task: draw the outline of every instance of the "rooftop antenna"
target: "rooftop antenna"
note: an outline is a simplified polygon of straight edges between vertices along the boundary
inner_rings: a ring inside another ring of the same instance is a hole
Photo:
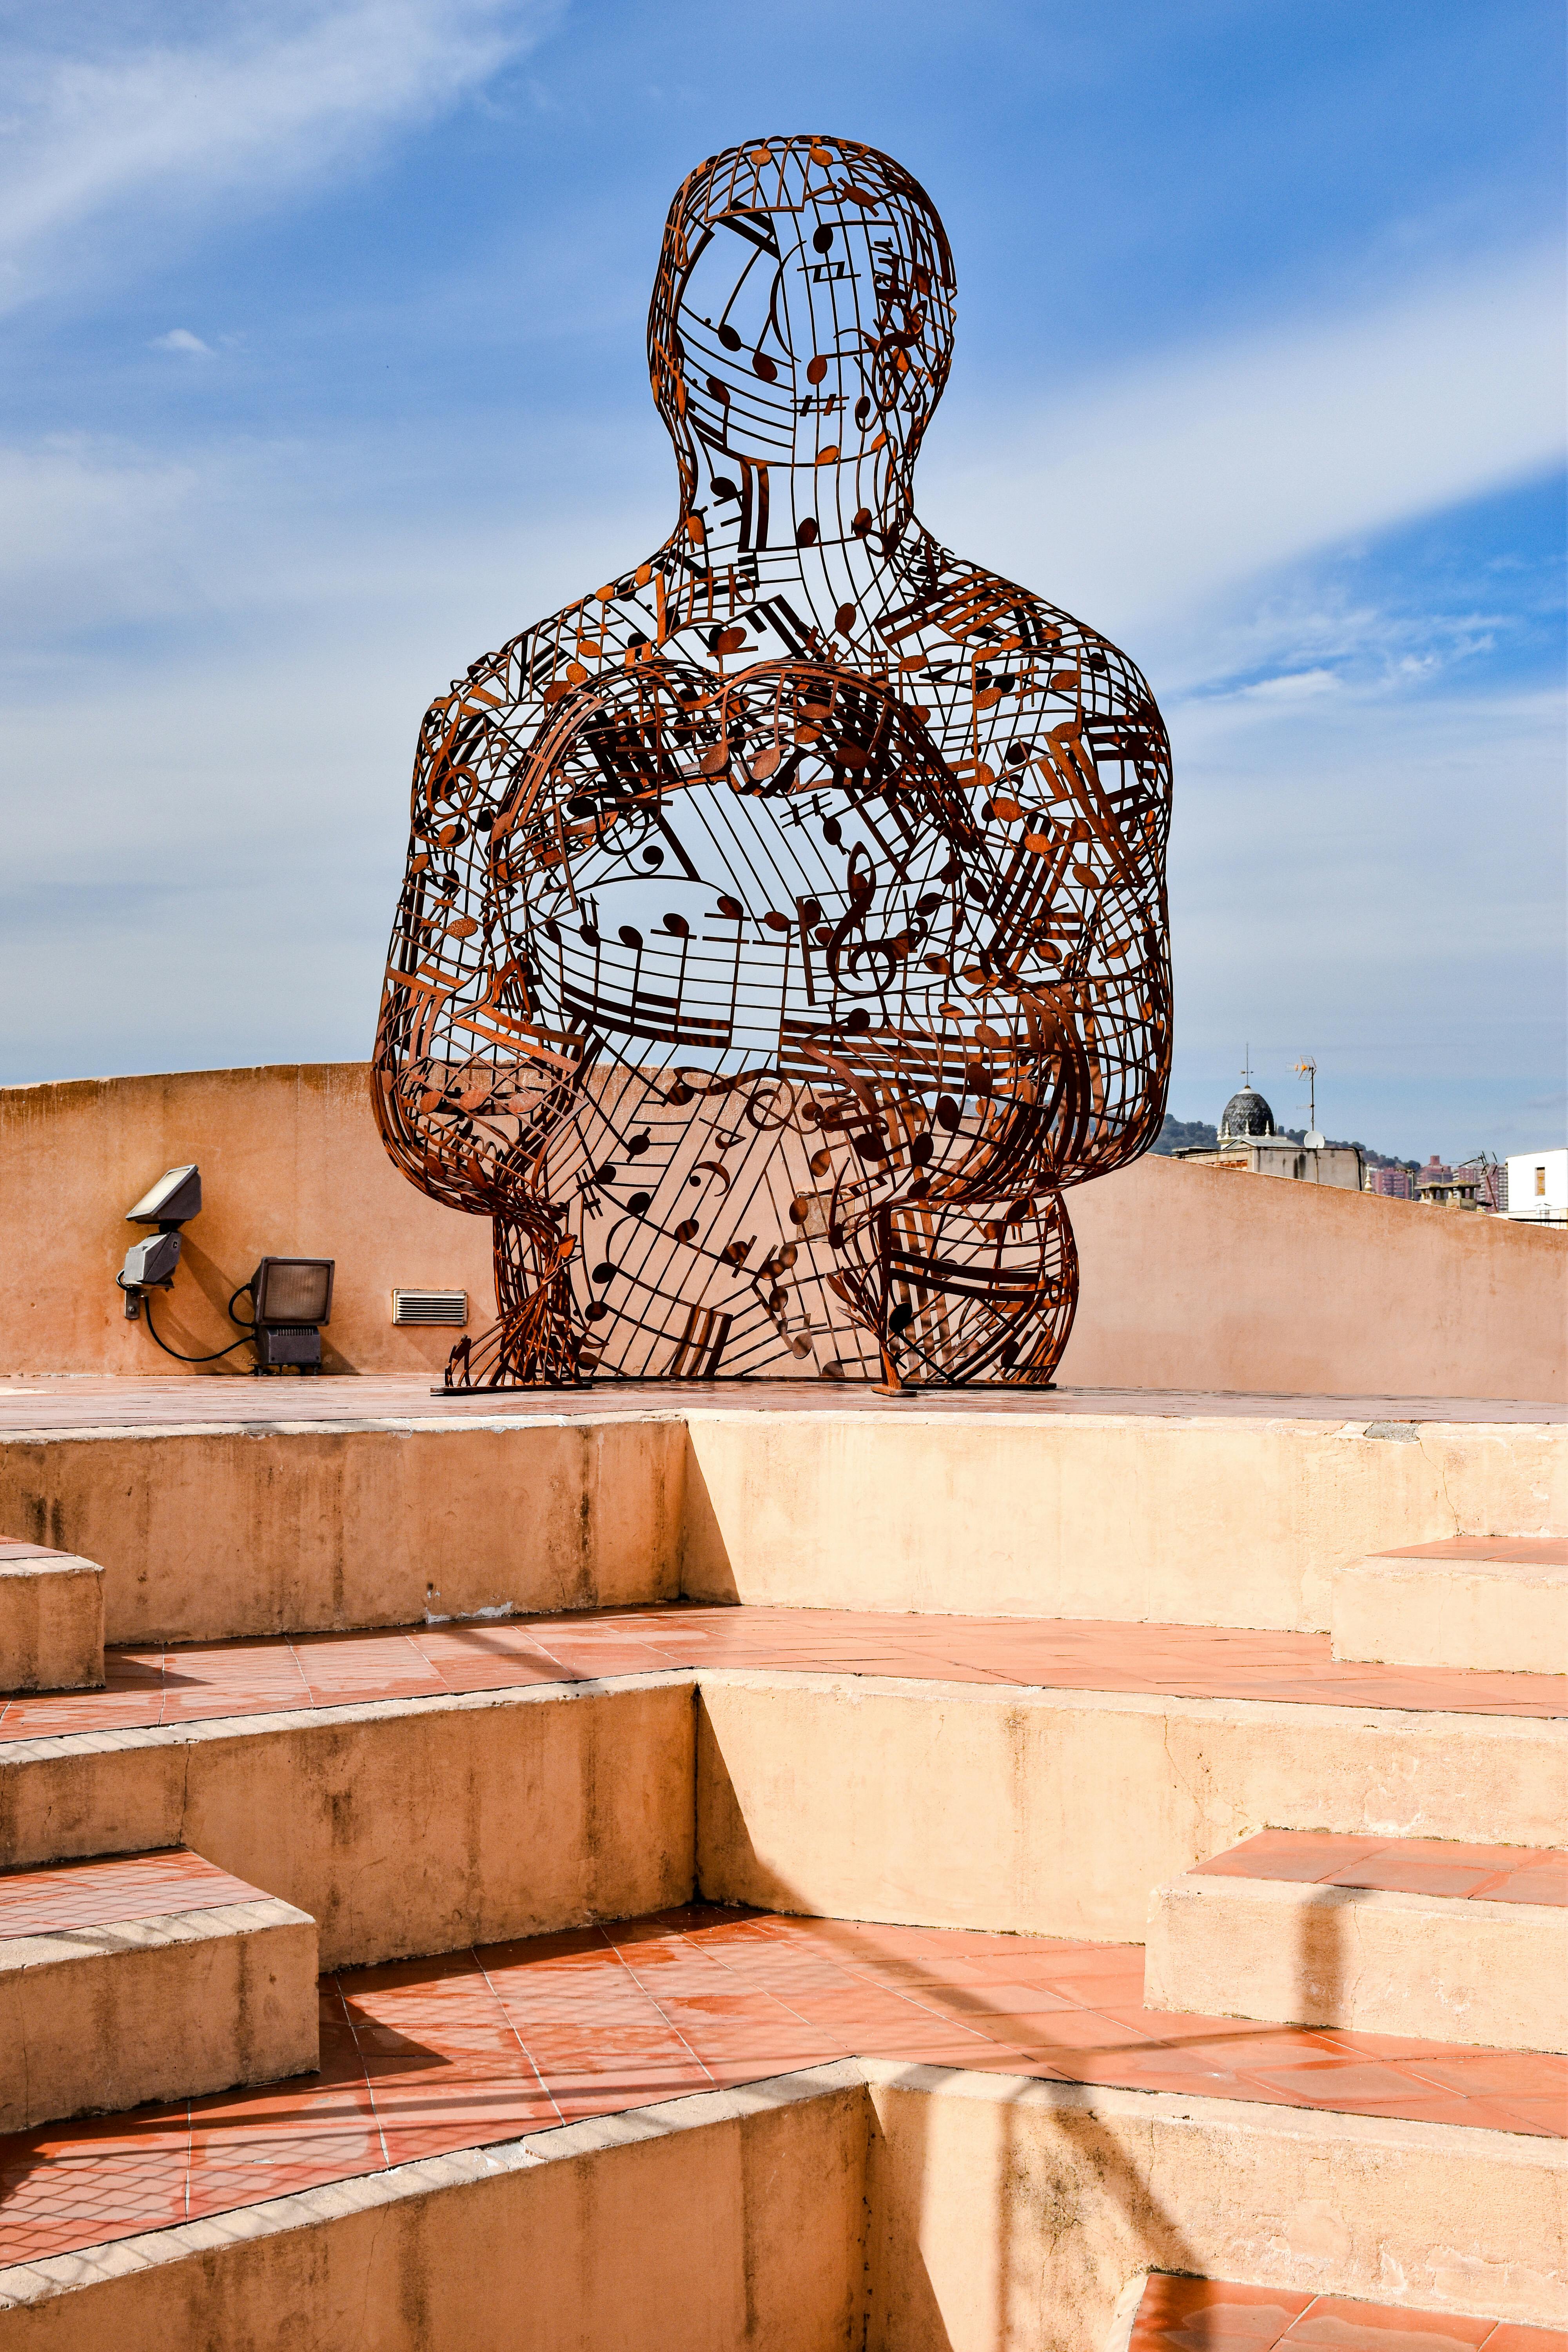
[[[1244,1045],[1244,1064],[1241,1075],[1243,1078],[1244,1086],[1250,1089],[1251,1082],[1250,1050],[1249,1042]]]
[[[1305,1148],[1317,1150],[1323,1148],[1324,1139],[1318,1130],[1315,1109],[1315,1079],[1318,1067],[1314,1057],[1305,1056],[1295,1066],[1296,1075],[1309,1076],[1310,1102],[1309,1107],[1310,1127],[1304,1139]]]

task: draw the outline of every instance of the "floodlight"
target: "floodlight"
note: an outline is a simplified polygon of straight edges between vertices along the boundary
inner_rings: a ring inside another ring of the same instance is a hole
[[[252,1297],[257,1370],[293,1367],[304,1373],[319,1372],[322,1358],[319,1325],[329,1321],[335,1265],[332,1259],[266,1257],[260,1261],[248,1286]]]
[[[128,1314],[134,1313],[128,1295],[133,1289],[171,1286],[180,1255],[181,1237],[177,1232],[162,1232],[133,1244],[127,1254],[121,1279],[128,1296]]]
[[[261,1258],[250,1285],[255,1319],[258,1326],[313,1326],[329,1323],[335,1260],[268,1256]]]
[[[169,1169],[127,1213],[125,1221],[170,1227],[184,1223],[199,1213],[202,1206],[199,1166],[195,1164]]]
[[[126,1221],[160,1228],[156,1236],[132,1244],[117,1281],[124,1296],[126,1319],[136,1319],[140,1313],[141,1294],[153,1286],[170,1287],[180,1255],[180,1226],[201,1212],[200,1167],[192,1163],[167,1170],[126,1213]]]

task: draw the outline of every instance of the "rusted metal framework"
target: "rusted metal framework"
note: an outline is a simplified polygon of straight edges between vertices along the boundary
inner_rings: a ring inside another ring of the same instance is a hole
[[[950,368],[955,283],[945,232],[925,192],[892,160],[852,141],[791,136],[725,152],[690,175],[671,205],[648,323],[652,390],[679,456],[680,516],[655,553],[477,663],[426,716],[415,773],[408,866],[393,939],[374,1066],[376,1112],[392,1157],[433,1198],[493,1220],[499,1321],[452,1356],[454,1386],[561,1386],[587,1379],[805,1375],[901,1384],[1049,1381],[1074,1315],[1078,1267],[1063,1192],[1136,1157],[1159,1131],[1169,1067],[1170,1002],[1163,866],[1171,779],[1165,730],[1142,677],[1106,639],[1022,588],[944,550],[913,515],[913,461]]]

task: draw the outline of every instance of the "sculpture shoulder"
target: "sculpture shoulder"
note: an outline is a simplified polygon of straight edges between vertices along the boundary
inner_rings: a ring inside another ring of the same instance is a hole
[[[991,682],[980,691],[991,693],[1000,674],[1014,681],[1001,692],[1016,693],[1022,676],[1032,719],[1051,723],[1077,714],[1089,730],[1098,722],[1133,726],[1158,762],[1168,763],[1168,737],[1152,689],[1138,666],[1104,634],[1021,584],[952,553],[924,535],[899,561],[900,590],[879,625],[879,635],[900,654],[904,668],[911,668],[910,646],[924,671],[956,685],[984,670]]]
[[[456,736],[476,735],[486,740],[492,754],[526,748],[554,706],[587,679],[616,673],[664,633],[664,583],[686,561],[673,540],[649,558],[605,585],[525,628],[475,663],[427,708],[421,729],[421,762],[442,755]]]

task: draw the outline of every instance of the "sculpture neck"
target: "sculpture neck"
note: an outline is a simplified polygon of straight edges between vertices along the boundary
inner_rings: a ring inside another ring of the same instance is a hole
[[[912,507],[905,496],[868,510],[855,502],[855,480],[848,468],[817,467],[793,480],[782,468],[773,478],[765,518],[752,481],[749,501],[709,499],[693,509],[701,536],[692,535],[691,555],[710,573],[755,577],[757,596],[784,595],[826,638],[834,629],[836,615],[849,604],[865,613],[886,604],[889,559],[914,526]],[[794,497],[781,510],[773,484],[783,478]],[[875,516],[858,533],[852,526],[858,516]]]

